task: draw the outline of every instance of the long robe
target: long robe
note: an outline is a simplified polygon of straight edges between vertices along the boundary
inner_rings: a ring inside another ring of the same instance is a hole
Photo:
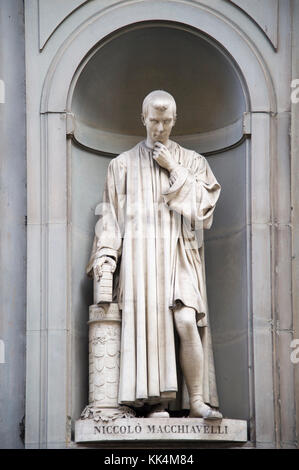
[[[168,147],[177,166],[170,174],[154,160],[152,150],[143,142],[112,160],[109,165],[103,196],[102,206],[87,272],[91,273],[95,258],[106,255],[116,258],[118,265],[116,292],[117,300],[122,311],[122,326],[119,395],[119,403],[140,406],[145,402],[154,403],[164,399],[174,400],[178,389],[173,310],[182,304],[195,309],[204,352],[204,401],[217,408],[218,404],[214,365],[207,306],[203,241],[203,229],[210,228],[213,218],[213,212],[221,189],[205,158],[195,152],[183,148],[171,140]]]

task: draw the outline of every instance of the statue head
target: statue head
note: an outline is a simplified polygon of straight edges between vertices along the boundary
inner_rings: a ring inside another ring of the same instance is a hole
[[[156,90],[148,94],[143,101],[142,110],[142,121],[147,131],[147,139],[150,140],[153,144],[158,141],[164,144],[168,141],[169,136],[176,120],[176,103],[172,95],[165,91],[161,90]]]

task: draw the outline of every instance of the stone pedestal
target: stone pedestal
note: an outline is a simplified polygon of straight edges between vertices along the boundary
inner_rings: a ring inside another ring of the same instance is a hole
[[[247,422],[243,420],[221,419],[223,420],[205,420],[201,418],[132,418],[130,419],[118,419],[106,423],[100,422],[96,423],[91,420],[81,420],[76,422],[76,441],[83,443],[91,442],[150,441],[193,441],[247,442]]]
[[[119,366],[120,350],[121,320],[120,312],[117,303],[102,303],[104,304],[90,306],[89,311],[89,404],[84,410],[81,415],[81,420],[85,420],[93,422],[101,421],[105,422],[111,419],[134,416],[134,412],[127,407],[118,405]]]
[[[77,420],[75,427],[75,440],[79,443],[115,441],[223,441],[247,442],[247,421],[224,419],[216,420],[205,420],[201,418],[135,418],[134,412],[127,406],[118,406],[119,365],[120,354],[121,318],[118,303],[104,303],[99,305],[91,305],[89,311],[89,404],[82,413],[81,419]]]

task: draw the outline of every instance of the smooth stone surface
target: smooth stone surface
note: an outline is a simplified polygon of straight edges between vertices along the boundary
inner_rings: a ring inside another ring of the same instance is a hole
[[[19,0],[2,0],[0,8],[0,41],[1,45],[0,62],[1,93],[0,104],[0,211],[2,223],[0,229],[0,260],[1,265],[0,280],[0,344],[4,354],[0,358],[0,449],[23,448],[25,404],[26,346],[26,228],[26,217],[27,213],[26,202],[27,193],[26,186],[26,135],[25,112],[25,83],[23,2]]]
[[[201,418],[133,418],[131,419],[119,419],[107,422],[96,422],[91,419],[77,420],[75,427],[75,439],[77,443],[104,441],[206,441],[224,441],[247,442],[247,422],[244,420],[233,420],[229,419],[215,420],[205,420]]]
[[[231,2],[235,4],[254,20],[258,26],[259,26],[269,39],[275,48],[277,47],[278,37],[278,0],[264,0],[261,2],[258,0],[231,0]]]

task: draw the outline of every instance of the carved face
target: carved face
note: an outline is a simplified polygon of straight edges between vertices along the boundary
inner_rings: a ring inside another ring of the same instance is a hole
[[[172,107],[170,106],[165,110],[163,111],[153,107],[152,105],[149,105],[147,115],[143,119],[143,124],[145,125],[147,132],[147,137],[154,143],[158,141],[165,145],[168,139],[175,122],[173,111]]]

